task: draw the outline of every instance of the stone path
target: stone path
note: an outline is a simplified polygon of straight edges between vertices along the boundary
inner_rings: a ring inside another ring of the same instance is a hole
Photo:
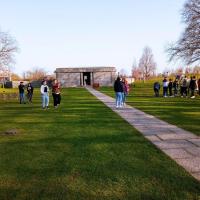
[[[166,154],[174,160],[180,165],[184,168],[194,177],[200,181],[200,137],[197,136],[190,132],[177,127],[161,120],[160,120],[153,116],[145,113],[128,105],[124,108],[116,109],[115,106],[115,101],[113,98],[101,93],[98,91],[88,87],[88,91],[98,98],[101,101],[124,119],[141,133],[149,140]]]

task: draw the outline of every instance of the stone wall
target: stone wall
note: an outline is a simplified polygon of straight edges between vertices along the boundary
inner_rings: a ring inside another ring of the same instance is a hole
[[[80,86],[80,73],[58,73],[57,72],[56,77],[60,83],[61,83],[62,87],[75,87]]]
[[[115,76],[115,74],[111,72],[95,72],[94,75],[94,83],[99,83],[100,86],[112,86],[114,82]]]

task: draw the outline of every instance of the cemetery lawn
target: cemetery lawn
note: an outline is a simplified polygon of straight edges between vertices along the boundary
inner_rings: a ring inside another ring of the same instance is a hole
[[[52,108],[52,98],[51,105],[49,110],[41,110],[40,94],[36,89],[33,100],[33,104],[20,105],[16,100],[6,102],[0,99],[0,118],[1,122],[0,131],[0,200],[7,200],[88,200],[102,199],[111,200],[124,200],[128,199],[133,200],[162,200],[166,199],[181,200],[198,200],[200,197],[200,183],[193,178],[188,173],[160,151],[157,149],[132,127],[84,89],[77,88],[63,89],[61,106],[57,109]],[[17,130],[17,135],[6,135],[5,130],[13,129]],[[148,100],[151,97],[145,97],[144,102]]]
[[[127,99],[127,104],[128,104],[145,112],[155,116],[161,119],[177,126],[184,129],[192,132],[197,135],[200,135],[200,97],[198,96],[194,99],[188,98],[174,97],[162,98],[162,89],[161,87],[160,94],[161,97],[158,98],[154,97],[153,87],[153,83],[135,83],[135,85],[131,87],[130,93]],[[113,97],[115,95],[112,87],[103,87],[99,89],[102,92]]]

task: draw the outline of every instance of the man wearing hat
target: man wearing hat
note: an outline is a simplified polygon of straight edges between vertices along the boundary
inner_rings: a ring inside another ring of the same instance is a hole
[[[25,87],[22,81],[21,80],[19,87],[18,85],[19,93],[20,104],[24,103],[25,105],[25,101],[24,90]]]

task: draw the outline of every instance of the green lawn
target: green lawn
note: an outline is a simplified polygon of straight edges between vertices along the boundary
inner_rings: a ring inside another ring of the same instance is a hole
[[[15,101],[6,102],[0,100],[0,118],[1,122],[0,131],[0,200],[77,200],[81,199],[88,200],[102,199],[113,200],[124,200],[128,199],[133,200],[163,200],[167,199],[174,200],[178,199],[183,200],[196,200],[200,199],[200,183],[193,178],[173,161],[157,149],[132,127],[84,89],[67,89],[63,91],[61,108],[54,110],[51,105],[51,110],[42,110],[39,93],[35,94],[32,104],[21,105]],[[8,136],[3,134],[3,132],[12,128],[19,129],[18,135]]]
[[[184,129],[192,132],[200,136],[200,98],[198,95],[196,99],[194,99],[177,97],[173,98],[169,97],[170,98],[165,98],[161,97],[157,98],[154,97],[154,93],[152,87],[153,83],[135,83],[135,86],[131,88],[130,94],[127,99],[128,104],[145,112],[153,115],[172,124],[176,125]],[[114,96],[113,88],[109,87],[103,87],[99,90],[113,97]],[[160,95],[162,95],[162,89],[161,87]]]

